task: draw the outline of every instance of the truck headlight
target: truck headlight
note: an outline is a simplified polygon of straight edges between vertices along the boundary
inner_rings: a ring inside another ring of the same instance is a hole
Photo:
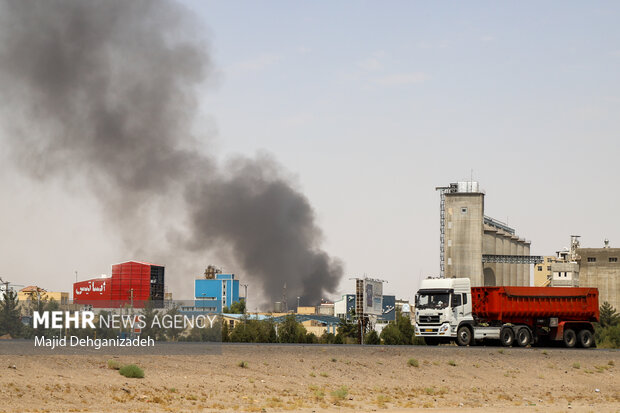
[[[449,329],[450,328],[448,324],[444,324],[440,327],[439,332],[439,334],[446,334]]]

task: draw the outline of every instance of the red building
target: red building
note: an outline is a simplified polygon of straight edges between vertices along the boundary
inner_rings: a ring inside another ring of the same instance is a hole
[[[74,303],[93,306],[93,308],[116,308],[128,305],[138,308],[142,308],[147,300],[151,299],[156,307],[162,307],[164,296],[164,267],[145,262],[131,261],[123,263],[112,265],[112,277],[98,278],[74,283],[73,291]]]

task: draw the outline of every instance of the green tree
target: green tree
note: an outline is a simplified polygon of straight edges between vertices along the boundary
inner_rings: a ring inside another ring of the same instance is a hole
[[[346,340],[348,339],[357,340],[358,336],[358,324],[352,322],[347,319],[341,319],[337,328],[337,332],[336,337],[339,338],[339,344],[345,343],[352,340]]]
[[[175,327],[175,317],[181,315],[178,305],[175,305],[166,312],[166,316],[169,316],[168,321],[172,325],[165,329],[165,333],[168,339],[172,341],[178,341],[179,337],[185,330],[182,326],[180,327]]]
[[[155,309],[153,301],[149,299],[144,302],[144,306],[140,313],[144,322],[145,326],[141,329],[140,336],[143,338],[149,337],[155,340],[161,340],[165,341],[165,330],[161,324],[161,319],[159,311]],[[157,317],[158,323],[153,323]]]
[[[95,324],[95,331],[96,337],[102,339],[106,338],[110,339],[111,338],[115,338],[118,336],[118,332],[111,326],[111,312],[102,310],[98,314],[98,318]],[[101,318],[108,320],[109,326],[101,321],[100,322]]]
[[[322,344],[335,344],[336,342],[336,335],[332,334],[334,333],[328,333],[326,330],[321,336],[318,341]]]
[[[234,314],[244,314],[246,309],[245,300],[243,299],[238,300],[240,301],[236,301],[231,304],[229,311]]]
[[[4,292],[2,301],[0,305],[0,335],[10,334],[14,338],[21,336],[23,325],[20,318],[20,312],[18,307],[19,303],[16,292],[11,290]]]
[[[285,317],[284,322],[280,323],[278,330],[279,342],[284,343],[305,343],[306,329],[302,324],[297,322],[294,314],[290,314]]]
[[[381,341],[379,336],[375,330],[372,330],[366,334],[364,339],[364,343],[366,344],[373,345],[379,345]]]
[[[48,301],[46,297],[42,297],[38,295],[35,297],[34,295],[32,300],[28,302],[28,307],[29,313],[33,315],[34,319],[34,313],[36,312],[43,317],[45,313],[49,313],[52,311],[57,311],[60,307],[58,303],[53,299]],[[23,327],[23,335],[25,338],[42,337],[49,338],[62,335],[62,331],[54,330],[50,328],[46,328],[40,324],[36,329],[33,328],[33,324]],[[51,314],[48,314],[48,317],[51,321]]]
[[[248,320],[247,316],[243,316],[239,321],[235,323],[235,326],[232,330],[229,335],[231,342],[256,342],[258,339],[258,335],[257,326],[249,320]]]
[[[609,302],[605,301],[600,307],[600,323],[601,327],[605,327],[614,326],[620,323],[620,314],[618,314],[615,308],[611,306]]]
[[[309,344],[317,344],[319,341],[318,337],[313,333],[309,332],[307,332],[305,338],[305,342]]]
[[[391,322],[383,328],[381,332],[380,337],[384,344],[389,345],[397,345],[402,344],[402,334],[395,322]]]
[[[229,331],[228,324],[229,324],[227,320],[222,320],[221,337],[221,342],[229,342],[230,340],[229,335]]]
[[[401,334],[401,344],[406,345],[412,345],[414,336],[415,333],[414,326],[412,325],[410,317],[403,315],[400,311],[396,311],[396,320],[398,328]]]

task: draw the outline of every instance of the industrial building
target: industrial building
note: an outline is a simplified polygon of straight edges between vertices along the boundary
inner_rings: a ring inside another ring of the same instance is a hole
[[[235,302],[240,302],[239,291],[239,280],[236,280],[234,274],[223,274],[220,270],[213,266],[209,266],[206,270],[203,276],[195,280],[194,289],[195,311],[214,312],[220,313],[224,307],[229,307]]]
[[[440,192],[440,276],[447,278],[470,278],[472,286],[493,286],[497,285],[526,286],[530,284],[530,264],[542,261],[542,257],[530,257],[530,242],[516,235],[516,231],[504,223],[485,215],[484,210],[485,193],[479,187],[479,182],[464,182],[452,183],[448,186],[435,188]]]
[[[581,248],[579,235],[571,235],[570,248],[565,248],[556,252],[556,257],[545,257],[545,264],[537,264],[535,270],[535,278],[537,273],[541,274],[536,280],[536,285],[558,287],[593,287],[598,289],[600,305],[607,300],[615,309],[620,309],[620,248],[611,248],[607,239],[602,248]],[[548,270],[547,279],[543,280],[542,274]]]
[[[538,287],[549,286],[551,281],[552,275],[552,269],[551,267],[552,263],[556,262],[556,256],[543,256],[541,262],[534,265],[534,270],[533,285]]]
[[[599,301],[601,304],[606,301],[610,303],[614,308],[620,310],[620,248],[611,248],[608,240],[605,240],[604,247],[600,248],[576,248],[576,260],[579,265],[579,287],[596,287],[599,291]]]
[[[69,292],[51,292],[37,286],[28,286],[18,291],[17,297],[21,305],[29,302],[42,300],[43,301],[49,301],[53,300],[63,307],[69,304]]]
[[[146,301],[151,300],[155,308],[162,308],[164,301],[164,279],[165,267],[145,262],[133,261],[120,263],[112,266],[112,275],[73,283],[73,295],[75,304],[86,305],[96,308],[118,308],[128,306],[136,308],[143,308]]]

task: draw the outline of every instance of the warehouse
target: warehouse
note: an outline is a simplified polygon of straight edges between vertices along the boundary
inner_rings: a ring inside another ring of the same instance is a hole
[[[164,276],[165,270],[164,266],[156,265],[150,263],[135,261],[129,261],[113,265],[111,277],[107,276],[73,283],[73,295],[75,304],[88,305],[94,308],[118,308],[126,306],[137,308],[143,308],[146,301],[151,300],[156,308],[162,308],[164,297]]]

